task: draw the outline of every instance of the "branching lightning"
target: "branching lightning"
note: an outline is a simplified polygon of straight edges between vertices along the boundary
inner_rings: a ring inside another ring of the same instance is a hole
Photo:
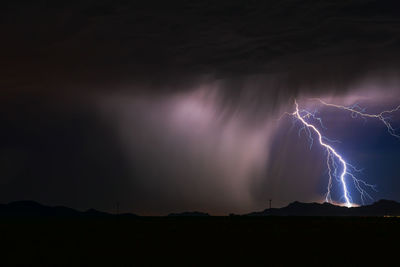
[[[305,132],[310,143],[310,149],[314,142],[313,134],[317,135],[319,144],[326,150],[327,154],[326,160],[328,175],[328,182],[327,191],[325,197],[326,202],[332,203],[332,188],[335,180],[341,185],[342,191],[342,196],[339,201],[343,202],[348,208],[354,205],[349,189],[349,183],[353,183],[360,196],[363,205],[367,199],[373,199],[367,190],[372,190],[376,191],[376,186],[368,183],[361,179],[357,178],[356,173],[360,173],[361,171],[346,161],[344,158],[330,143],[338,142],[340,141],[330,139],[321,134],[321,131],[311,122],[317,122],[322,129],[326,129],[323,124],[322,119],[317,116],[317,111],[311,112],[305,109],[300,109],[296,100],[295,102],[295,111],[292,113],[284,113],[295,118],[295,120],[300,122],[301,126],[299,131],[299,135],[303,132]],[[357,104],[349,107],[338,105],[328,103],[320,99],[315,99],[325,106],[340,109],[351,112],[351,116],[355,118],[359,116],[365,119],[372,118],[380,120],[387,128],[390,135],[400,139],[400,136],[395,130],[389,121],[392,113],[400,110],[400,105],[391,110],[386,110],[378,114],[369,114]]]
[[[324,101],[320,99],[315,99],[318,101],[323,105],[333,107],[351,112],[352,117],[355,118],[359,116],[363,118],[374,118],[379,120],[386,126],[389,133],[390,134],[395,137],[400,139],[400,135],[396,133],[396,131],[393,127],[389,121],[391,119],[390,114],[400,110],[400,105],[393,109],[389,110],[382,111],[381,113],[377,114],[371,114],[365,113],[365,109],[361,108],[358,104],[352,105],[354,106],[349,107],[338,105],[327,103]]]

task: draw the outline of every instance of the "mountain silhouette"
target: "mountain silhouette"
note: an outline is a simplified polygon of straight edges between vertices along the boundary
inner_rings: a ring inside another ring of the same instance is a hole
[[[113,216],[113,214],[108,213],[99,211],[94,209],[90,209],[84,212],[78,211],[74,209],[62,206],[56,206],[52,207],[43,205],[33,201],[18,201],[7,204],[0,204],[0,217],[9,216],[39,216],[37,217],[45,216],[66,217],[87,216],[85,217]],[[121,214],[120,216],[135,216],[137,215],[131,214]]]
[[[372,204],[364,206],[347,208],[348,207],[339,206],[328,203],[308,203],[294,202],[285,207],[281,208],[276,208],[266,209],[260,212],[253,212],[245,215],[250,216],[400,216],[400,203],[394,201],[388,200],[380,200]]]
[[[283,208],[276,208],[266,209],[262,211],[246,214],[243,216],[400,216],[400,203],[390,200],[380,200],[372,204],[364,206],[347,208],[348,207],[339,206],[328,203],[304,203],[296,201]],[[28,216],[37,217],[47,216],[62,217],[105,217],[109,216],[130,217],[136,217],[139,215],[128,213],[115,215],[113,214],[92,209],[85,211],[78,211],[74,209],[62,206],[46,206],[33,201],[18,201],[5,204],[0,204],[0,217]],[[167,217],[205,217],[210,216],[208,213],[193,211],[190,212],[172,213]]]

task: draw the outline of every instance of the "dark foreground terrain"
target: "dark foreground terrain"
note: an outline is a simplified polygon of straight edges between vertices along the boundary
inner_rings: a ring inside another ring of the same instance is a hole
[[[240,264],[244,266],[254,263],[264,263],[268,265],[288,265],[297,266],[301,264],[325,266],[343,266],[367,264],[386,265],[400,261],[399,245],[400,241],[400,218],[392,217],[246,217],[239,216],[223,217],[125,217],[119,216],[97,217],[34,217],[1,217],[0,223],[1,263],[32,264],[101,265],[142,265],[174,266],[178,265],[191,266],[225,265]]]

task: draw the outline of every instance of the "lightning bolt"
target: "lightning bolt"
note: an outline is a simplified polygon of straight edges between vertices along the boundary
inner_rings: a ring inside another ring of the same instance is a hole
[[[400,110],[400,105],[395,108],[391,110],[386,110],[380,113],[376,114],[371,114],[365,113],[365,109],[363,109],[358,105],[356,104],[350,107],[328,103],[320,99],[316,98],[313,98],[318,101],[323,105],[331,107],[333,107],[351,112],[352,117],[356,119],[357,115],[363,118],[374,118],[379,120],[386,126],[389,133],[391,135],[395,137],[400,139],[400,135],[396,133],[395,129],[393,127],[389,121],[391,116],[387,116],[395,112]]]
[[[362,172],[346,161],[342,155],[340,155],[330,143],[339,142],[335,140],[331,140],[321,134],[320,130],[313,124],[308,121],[312,120],[317,121],[320,126],[325,129],[321,118],[317,117],[317,110],[313,113],[304,109],[300,109],[296,99],[295,101],[295,111],[292,113],[284,113],[293,117],[300,122],[302,126],[299,131],[299,135],[304,131],[309,139],[311,148],[314,142],[313,133],[317,135],[319,144],[321,146],[326,150],[327,154],[326,162],[328,173],[328,181],[327,192],[325,198],[326,202],[332,203],[331,191],[333,186],[333,180],[336,179],[341,185],[343,194],[340,201],[344,201],[345,206],[350,207],[354,205],[349,189],[348,182],[353,182],[355,188],[360,194],[362,205],[366,199],[373,199],[367,191],[368,188],[376,191],[376,186],[367,183],[363,180],[356,177],[355,172]],[[365,109],[356,104],[350,107],[328,103],[320,99],[317,99],[322,105],[344,110],[351,112],[351,116],[355,118],[359,116],[365,119],[368,118],[374,118],[380,120],[387,128],[390,135],[400,139],[400,136],[395,130],[389,121],[390,117],[390,114],[400,110],[400,105],[391,110],[386,110],[377,114],[371,114],[365,113]]]
[[[295,101],[296,110],[291,114],[296,118],[307,128],[302,128],[308,130],[309,136],[312,140],[310,129],[317,134],[320,145],[324,147],[328,154],[327,159],[327,163],[329,171],[329,179],[328,192],[326,198],[327,200],[331,200],[330,195],[330,188],[332,184],[332,177],[330,160],[334,158],[338,159],[342,165],[343,169],[340,175],[340,180],[342,184],[343,190],[343,195],[345,202],[346,206],[350,207],[352,206],[351,199],[345,179],[345,175],[347,174],[347,164],[341,155],[336,152],[334,148],[323,141],[323,137],[319,130],[313,125],[307,122],[305,119],[311,117],[311,113],[304,111],[306,114],[301,116],[297,101]]]

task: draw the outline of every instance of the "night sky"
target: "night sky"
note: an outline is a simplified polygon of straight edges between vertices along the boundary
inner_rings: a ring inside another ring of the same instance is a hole
[[[270,198],[276,208],[294,201],[323,202],[327,184],[326,156],[317,143],[310,149],[306,134],[298,135],[299,125],[286,117],[279,119],[284,112],[293,112],[295,98],[304,109],[318,110],[326,125],[325,136],[342,141],[334,145],[346,159],[363,171],[360,176],[369,183],[377,185],[378,192],[370,192],[376,201],[382,198],[400,201],[399,157],[400,140],[390,135],[380,120],[355,118],[348,112],[323,106],[309,99],[318,97],[332,103],[348,106],[357,103],[369,112],[377,113],[400,105],[400,2],[394,1],[304,1],[285,0],[273,1],[232,0],[212,1],[128,1],[124,0],[40,1],[6,0],[0,2],[0,122],[0,203],[21,200],[33,200],[50,205],[63,205],[82,210],[92,208],[112,212],[119,201],[121,211],[147,215],[164,215],[172,212],[201,211],[216,215],[249,212],[266,208]],[[393,114],[391,122],[396,129],[400,127],[400,112]]]

